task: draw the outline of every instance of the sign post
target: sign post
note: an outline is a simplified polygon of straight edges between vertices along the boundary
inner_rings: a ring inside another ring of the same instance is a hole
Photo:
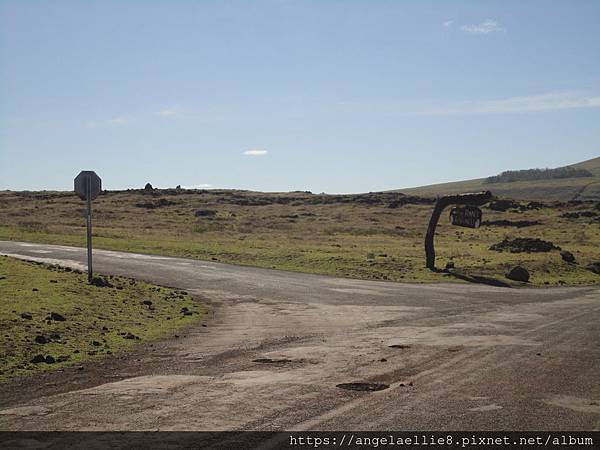
[[[81,199],[86,201],[86,213],[87,235],[87,248],[88,270],[88,282],[91,283],[93,278],[92,255],[92,200],[96,198],[101,191],[101,178],[93,171],[81,171],[78,176],[74,179],[74,191],[78,194]]]
[[[434,207],[427,230],[424,243],[426,258],[426,267],[435,272],[435,259],[434,238],[435,232],[440,215],[445,208],[451,205],[468,205],[464,208],[455,208],[451,213],[451,222],[457,225],[477,228],[481,222],[481,210],[476,207],[486,203],[493,197],[489,190],[484,192],[459,194],[445,196],[438,199]]]

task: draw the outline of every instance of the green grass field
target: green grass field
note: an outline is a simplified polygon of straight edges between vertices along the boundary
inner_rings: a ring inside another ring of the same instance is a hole
[[[61,268],[0,256],[0,350],[1,354],[0,381],[5,381],[12,377],[37,373],[49,370],[55,370],[131,349],[135,344],[165,337],[178,329],[198,322],[205,316],[205,310],[187,293],[121,277],[106,278],[114,287],[96,287],[87,283],[87,275],[66,270]],[[32,363],[36,356],[44,358],[44,362]],[[193,313],[186,315],[182,314],[182,308],[186,308]]]
[[[379,193],[341,196],[317,195],[302,192],[282,193],[261,193],[238,191],[199,191],[170,189],[149,191],[137,190],[102,193],[94,203],[94,245],[98,248],[174,256],[365,279],[421,282],[454,280],[444,274],[432,273],[424,268],[423,237],[432,208],[432,202],[396,193]],[[449,225],[447,211],[441,219],[436,240],[437,266],[442,268],[451,260],[459,273],[504,278],[504,274],[514,265],[521,264],[531,271],[531,285],[587,284],[598,283],[600,277],[585,267],[592,262],[600,260],[600,223],[597,217],[564,218],[563,213],[582,211],[599,212],[595,203],[570,204],[556,203],[537,209],[494,211],[484,207],[484,220],[537,220],[538,225],[521,228],[505,226],[483,226],[478,229],[461,228]],[[85,246],[85,225],[82,202],[73,193],[49,192],[6,192],[0,192],[0,239],[50,243]],[[557,249],[547,253],[499,253],[488,249],[505,238],[528,237],[546,239],[574,254],[578,264],[568,264],[562,260]]]

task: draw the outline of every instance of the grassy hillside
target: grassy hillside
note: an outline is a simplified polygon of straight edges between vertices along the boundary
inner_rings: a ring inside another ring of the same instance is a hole
[[[452,280],[449,276],[424,269],[423,237],[432,209],[432,200],[395,193],[377,193],[357,195],[316,195],[302,192],[282,193],[264,193],[224,190],[169,190],[104,192],[94,202],[94,245],[99,248],[176,256],[356,278],[419,282]],[[440,221],[436,241],[439,268],[451,261],[459,272],[501,278],[514,264],[523,264],[532,274],[531,283],[535,285],[598,283],[600,276],[586,269],[589,264],[600,260],[600,211],[594,203],[577,205],[548,204],[538,209],[528,208],[525,203],[502,213],[484,207],[484,221],[510,221],[495,222],[476,230],[449,225],[447,211]],[[82,214],[83,202],[72,192],[0,192],[0,239],[85,246],[85,221]],[[539,238],[550,241],[575,255],[578,265],[562,261],[558,250],[542,253],[514,253],[489,250],[492,245],[516,237]],[[526,227],[517,227],[520,221],[530,221]]]
[[[490,190],[495,196],[526,200],[554,200],[558,201],[579,200],[600,200],[600,157],[572,165],[572,167],[586,169],[592,173],[594,177],[558,179],[487,184],[485,178],[463,181],[446,183],[406,189],[400,189],[401,192],[413,195],[434,196],[454,193]]]
[[[596,157],[598,158],[591,159],[580,163],[574,164],[571,166],[576,168],[585,169],[591,172],[596,176],[600,176],[600,157]]]

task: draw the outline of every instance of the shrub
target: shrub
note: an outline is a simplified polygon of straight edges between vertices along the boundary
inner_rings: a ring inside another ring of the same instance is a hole
[[[498,175],[486,178],[485,183],[489,184],[522,181],[531,181],[549,179],[576,178],[593,176],[592,173],[584,169],[579,169],[569,166],[551,169],[534,169],[511,171],[505,171]]]

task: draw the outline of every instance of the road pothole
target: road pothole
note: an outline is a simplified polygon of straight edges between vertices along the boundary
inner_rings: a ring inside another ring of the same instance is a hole
[[[371,392],[384,390],[389,388],[389,385],[378,383],[370,383],[356,382],[354,383],[344,383],[336,385],[336,387],[347,390],[360,391],[366,391]]]
[[[390,345],[389,348],[402,349],[406,349],[411,348],[411,346],[406,344],[392,344],[394,345]]]
[[[257,358],[259,359],[255,359],[252,361],[256,363],[273,364],[285,364],[290,363],[293,361],[289,359],[282,359],[262,358]]]

